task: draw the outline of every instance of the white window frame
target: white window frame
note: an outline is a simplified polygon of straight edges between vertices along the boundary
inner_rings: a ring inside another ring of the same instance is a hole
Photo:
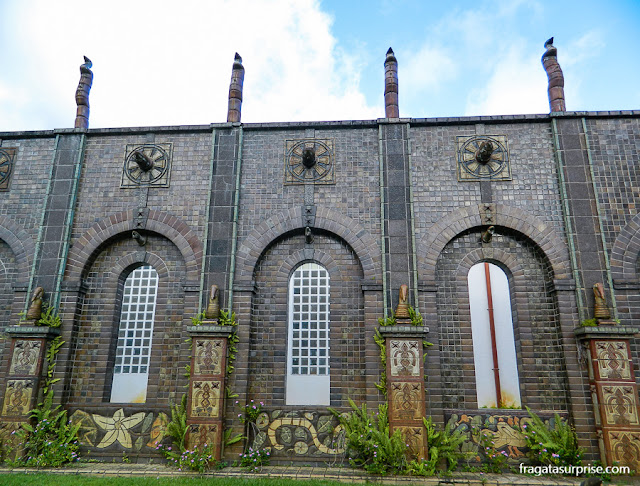
[[[330,342],[330,280],[328,271],[316,262],[306,262],[296,268],[289,278],[288,295],[288,339],[287,362],[286,405],[330,405],[330,368],[329,364]]]
[[[508,278],[505,272],[497,265],[489,263],[489,271],[493,308],[495,335],[502,403],[498,405],[495,381],[485,269],[485,261],[472,266],[468,274],[468,284],[473,344],[477,399],[479,408],[522,408],[521,401],[511,304],[511,299]]]
[[[126,279],[124,284],[116,351],[110,402],[115,403],[145,403],[147,390],[158,286],[158,275],[155,269],[149,265],[142,265],[130,272]]]

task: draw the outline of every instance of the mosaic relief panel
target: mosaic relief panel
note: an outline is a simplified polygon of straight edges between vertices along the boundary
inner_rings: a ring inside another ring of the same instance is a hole
[[[221,368],[223,359],[222,355],[224,348],[222,339],[200,339],[194,338],[194,347],[195,351],[194,362],[194,375],[200,375],[204,374],[213,375],[218,375],[223,373]]]
[[[445,412],[445,418],[453,429],[459,429],[471,439],[463,444],[463,452],[473,453],[477,462],[483,461],[483,456],[480,445],[481,434],[489,436],[493,442],[497,451],[507,453],[509,459],[520,461],[524,458],[528,450],[525,439],[519,429],[527,424],[530,419],[528,415],[521,416],[516,414],[492,414],[488,413],[468,414],[461,411]],[[552,414],[537,413],[545,423],[554,426],[555,420]]]
[[[497,180],[504,181],[512,180],[507,137],[503,135],[495,135],[491,136],[457,136],[458,159],[457,172],[459,181]]]
[[[628,466],[632,469],[637,470],[640,468],[640,434],[626,431],[621,432],[615,431],[605,431],[609,444],[609,449],[612,454],[612,461],[623,466]]]
[[[420,376],[420,360],[422,357],[422,343],[417,340],[390,340],[390,376],[409,376],[416,377]]]
[[[42,346],[42,341],[30,340],[16,340],[10,366],[9,375],[37,375],[38,360]]]
[[[408,445],[409,455],[414,458],[424,458],[424,431],[422,427],[398,426],[393,428],[395,430],[399,430],[406,445]]]
[[[605,420],[607,425],[619,425],[624,426],[635,425],[639,425],[638,419],[635,387],[631,386],[602,386],[602,401],[605,413]]]
[[[189,449],[197,448],[202,449],[208,445],[215,445],[220,444],[221,436],[221,427],[217,424],[191,424],[188,431],[187,444]]]
[[[7,191],[9,188],[10,178],[14,163],[16,152],[17,154],[17,148],[4,147],[0,149],[0,191]]]
[[[334,143],[331,139],[318,140],[320,139],[305,139],[303,140],[286,140],[285,145],[285,170],[284,181],[285,185],[310,183],[317,184],[335,184]]]
[[[618,380],[627,380],[631,379],[631,371],[629,365],[629,358],[627,344],[625,341],[596,341],[595,345],[597,361],[597,368],[598,374],[601,379]]]
[[[31,408],[31,401],[34,390],[34,382],[30,380],[8,380],[5,391],[4,402],[2,413],[3,416],[13,416],[18,417],[28,415]]]
[[[411,421],[416,420],[421,421],[423,415],[422,410],[422,384],[414,382],[397,382],[390,385],[390,420],[395,421]]]
[[[153,413],[140,412],[129,416],[125,415],[123,409],[119,409],[113,416],[105,416],[88,413],[82,410],[75,410],[70,417],[70,421],[74,426],[79,424],[78,436],[80,444],[86,448],[109,449],[130,449],[134,451],[140,451],[146,448],[155,450],[166,436],[166,427],[169,421],[167,415],[161,412],[157,416]]]
[[[13,449],[13,454],[18,455],[22,448],[22,440],[18,434],[14,433],[23,428],[28,422],[24,421],[8,422],[10,421],[2,421],[0,424],[0,443],[2,443],[5,450]],[[10,459],[13,457],[8,457],[6,458]]]
[[[144,186],[169,187],[173,145],[170,143],[149,143],[141,145],[131,144],[126,144],[125,157],[122,174],[121,188],[128,188]]]
[[[220,417],[221,381],[192,381],[191,417]]]
[[[252,448],[271,448],[272,455],[287,456],[322,456],[343,454],[345,450],[344,430],[335,417],[330,414],[322,415],[316,412],[287,412],[280,410],[276,410],[269,412],[263,412],[258,418],[256,423],[258,432],[253,439]]]

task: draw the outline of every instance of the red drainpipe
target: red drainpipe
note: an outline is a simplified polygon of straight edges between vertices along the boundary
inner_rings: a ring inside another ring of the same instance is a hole
[[[498,356],[497,351],[495,327],[491,285],[489,263],[485,262],[484,264],[487,294],[490,330],[493,361],[494,366],[493,368],[497,402],[497,408],[502,407],[502,399],[499,375]]]

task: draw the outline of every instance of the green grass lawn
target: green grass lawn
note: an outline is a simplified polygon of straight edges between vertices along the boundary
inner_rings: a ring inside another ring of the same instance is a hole
[[[175,486],[179,485],[196,486],[297,486],[335,486],[344,485],[344,483],[329,481],[254,478],[246,479],[205,477],[207,478],[181,477],[158,478],[152,477],[96,477],[71,474],[67,475],[59,474],[16,474],[0,474],[0,485],[5,486],[119,486],[123,485],[146,486]]]

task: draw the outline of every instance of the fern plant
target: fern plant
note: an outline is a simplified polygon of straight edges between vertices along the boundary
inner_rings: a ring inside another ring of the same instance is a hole
[[[448,423],[443,430],[439,430],[438,426],[434,424],[431,417],[423,418],[423,422],[426,430],[429,455],[429,463],[431,463],[434,471],[441,461],[445,461],[447,472],[453,471],[457,466],[460,460],[465,458],[468,455],[462,451],[462,444],[468,440],[467,435],[459,429],[455,429],[451,423]]]
[[[184,452],[186,449],[186,435],[188,430],[187,423],[187,396],[183,395],[180,404],[171,406],[171,419],[166,428],[167,435],[171,438],[174,446],[178,448],[180,452]]]
[[[12,465],[32,467],[58,467],[78,459],[78,431],[81,424],[72,425],[69,421],[65,410],[60,411],[60,405],[53,407],[53,391],[50,387],[42,402],[29,413],[36,425],[26,423],[22,425],[23,429],[19,430],[17,434],[23,446],[23,455],[12,462]]]
[[[344,428],[347,452],[351,465],[362,468],[371,473],[378,474],[395,474],[404,472],[407,465],[406,455],[407,447],[398,429],[390,434],[387,405],[379,405],[377,413],[369,413],[364,403],[360,409],[351,399],[348,400],[353,410],[348,414],[340,414],[333,408],[328,409],[340,422]]]
[[[47,326],[53,328],[60,328],[62,324],[61,318],[59,316],[56,312],[53,306],[49,305],[46,301],[43,304],[44,311],[42,313],[40,318],[37,322],[37,326]]]
[[[566,466],[573,465],[579,465],[584,451],[578,445],[575,430],[568,422],[562,420],[560,416],[556,413],[552,422],[548,425],[537,415],[527,407],[530,419],[521,429],[528,448],[530,458],[536,463],[546,465]]]

